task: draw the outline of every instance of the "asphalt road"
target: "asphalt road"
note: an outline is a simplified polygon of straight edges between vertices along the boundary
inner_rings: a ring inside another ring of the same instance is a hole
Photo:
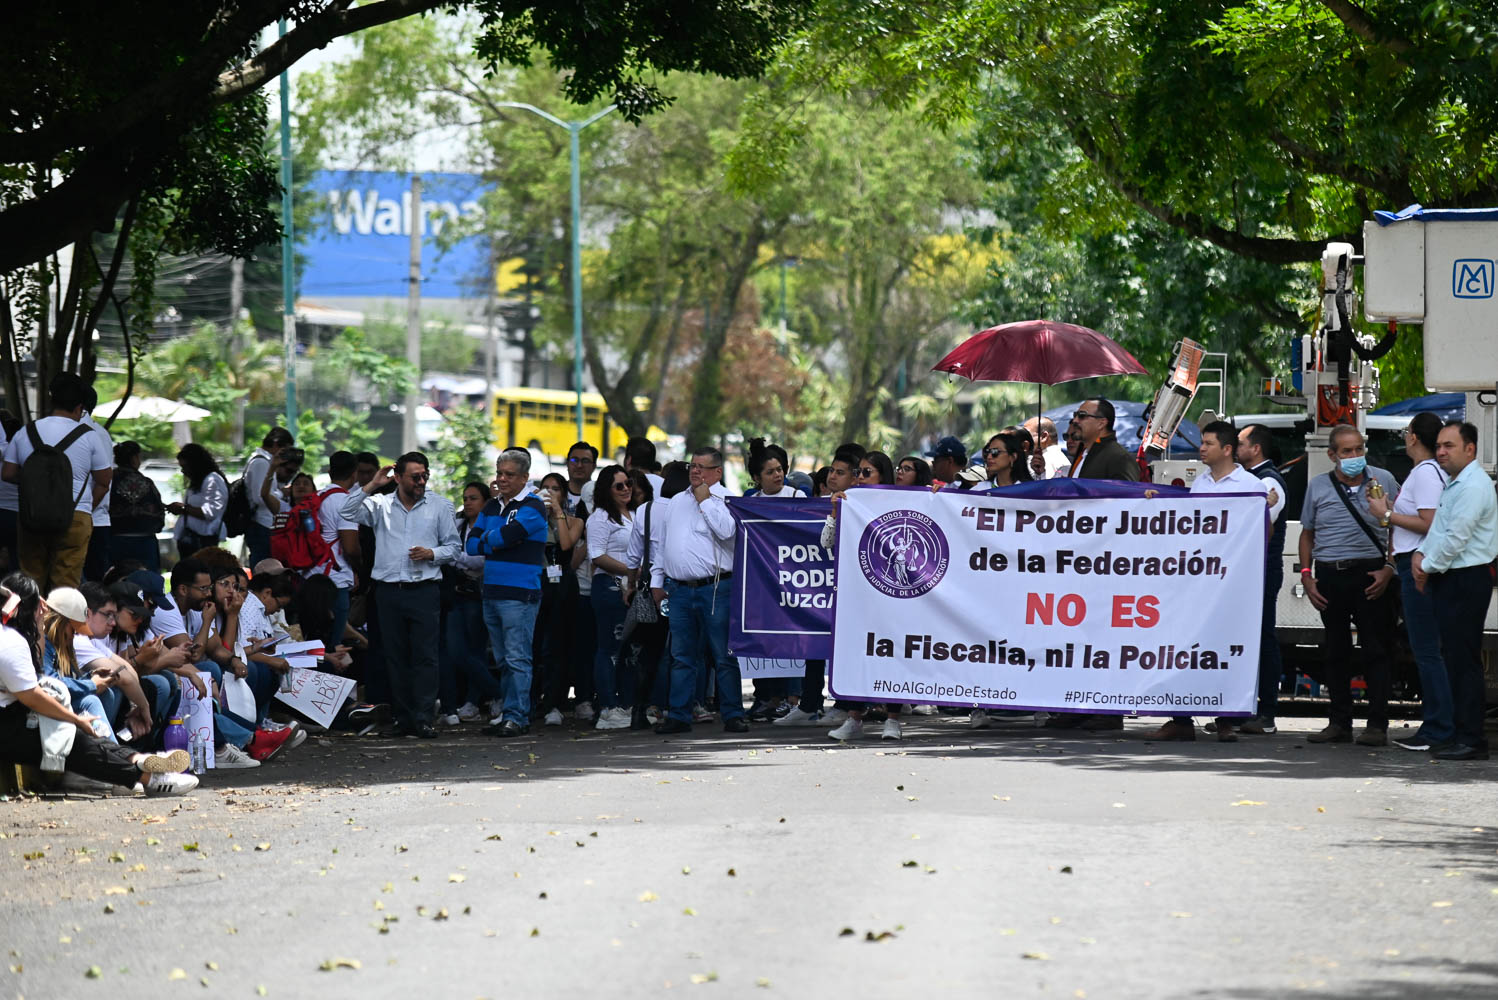
[[[1152,744],[1141,739],[1153,720],[1134,720],[1125,734],[1075,735],[1014,726],[972,733],[960,717],[914,720],[903,743],[832,744],[823,731],[758,727],[746,737],[701,725],[688,737],[547,730],[511,743],[484,738],[475,726],[433,742],[319,737],[260,770],[215,776],[189,798],[0,802],[0,922],[7,954],[0,997],[332,997],[689,996],[1282,997],[1295,993],[1352,1000],[1486,1000],[1498,994],[1498,822],[1493,763],[1441,764],[1402,750],[1308,745],[1300,738],[1320,721],[1287,720],[1293,731],[1234,743]]]

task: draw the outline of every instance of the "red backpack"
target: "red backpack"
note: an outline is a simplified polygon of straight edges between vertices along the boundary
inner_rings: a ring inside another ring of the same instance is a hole
[[[331,487],[318,494],[305,498],[290,509],[285,525],[272,532],[270,542],[271,555],[290,569],[301,572],[310,571],[322,572],[327,568],[339,568],[334,548],[322,535],[320,519],[320,506],[325,498],[337,494],[346,494],[347,490],[342,487]]]

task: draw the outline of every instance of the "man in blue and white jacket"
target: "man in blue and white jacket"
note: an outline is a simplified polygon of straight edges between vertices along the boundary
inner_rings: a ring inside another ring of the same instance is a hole
[[[529,733],[533,633],[540,605],[548,517],[542,499],[529,488],[530,454],[523,449],[507,449],[496,460],[497,497],[490,500],[479,515],[465,545],[468,553],[485,557],[483,573],[483,615],[496,656],[502,667],[503,717],[485,730],[488,735],[509,738]]]

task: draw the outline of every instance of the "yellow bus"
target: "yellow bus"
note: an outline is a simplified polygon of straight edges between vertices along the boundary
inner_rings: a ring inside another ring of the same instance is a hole
[[[576,393],[572,391],[519,387],[496,390],[492,411],[493,441],[497,448],[515,447],[536,449],[554,458],[564,458],[569,447],[576,442]],[[584,393],[582,397],[584,412],[584,439],[600,450],[600,464],[610,461],[613,454],[624,447],[627,435],[609,415],[603,397],[596,393]],[[659,445],[667,440],[666,432],[652,425],[647,432],[647,437]],[[649,405],[649,398],[637,396],[633,399],[637,410],[644,411]]]

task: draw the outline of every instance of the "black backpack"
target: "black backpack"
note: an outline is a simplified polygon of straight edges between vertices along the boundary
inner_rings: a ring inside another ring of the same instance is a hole
[[[230,485],[223,521],[226,537],[232,538],[245,535],[253,521],[253,511],[245,479],[242,475]]]
[[[91,474],[85,474],[83,487],[75,497],[72,493],[73,464],[66,454],[67,449],[93,429],[81,423],[54,445],[46,444],[40,436],[33,421],[25,427],[33,450],[22,465],[18,482],[19,500],[19,524],[27,530],[41,535],[57,535],[65,533],[70,527],[84,490],[88,489]]]

